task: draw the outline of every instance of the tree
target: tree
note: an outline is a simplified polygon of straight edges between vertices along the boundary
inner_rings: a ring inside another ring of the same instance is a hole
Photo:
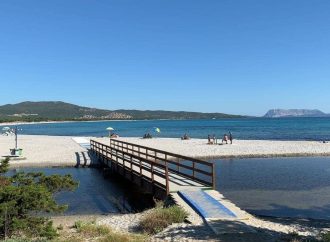
[[[52,223],[49,219],[42,216],[42,214],[48,213],[56,213],[66,211],[64,210],[68,207],[64,205],[58,205],[54,199],[54,194],[61,191],[72,191],[77,187],[78,183],[74,181],[70,175],[61,176],[59,175],[46,176],[42,173],[27,173],[21,172],[11,177],[3,176],[8,170],[9,159],[7,159],[0,162],[0,238],[15,236],[36,237],[41,237],[52,238],[57,235],[56,231],[53,227]]]

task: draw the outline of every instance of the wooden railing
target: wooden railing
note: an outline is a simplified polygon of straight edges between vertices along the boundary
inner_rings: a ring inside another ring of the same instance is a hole
[[[110,139],[110,145],[106,145],[97,141],[91,140],[91,149],[96,152],[104,158],[109,159],[116,165],[120,166],[132,173],[134,173],[142,178],[147,180],[157,186],[165,189],[167,194],[170,192],[169,183],[169,172],[189,179],[205,186],[214,188],[215,184],[215,175],[214,164],[212,163],[177,154],[131,143],[114,139]]]

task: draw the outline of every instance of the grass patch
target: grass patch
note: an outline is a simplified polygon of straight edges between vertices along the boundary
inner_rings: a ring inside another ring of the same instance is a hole
[[[140,222],[140,226],[145,233],[151,234],[155,234],[160,232],[164,229],[170,225],[174,223],[182,223],[188,215],[181,207],[175,205],[173,206],[168,207],[164,207],[160,204],[157,204],[156,208],[144,217]]]
[[[142,234],[135,234],[118,232],[113,230],[109,227],[104,225],[96,225],[95,222],[88,222],[76,221],[73,227],[76,231],[76,233],[71,235],[69,237],[63,238],[55,242],[61,241],[62,242],[66,241],[70,242],[74,241],[77,242],[84,241],[89,240],[87,241],[110,242],[140,242],[147,241],[148,237]]]
[[[74,227],[76,229],[77,233],[81,234],[87,237],[98,237],[107,235],[111,233],[111,229],[109,227],[102,225],[97,225],[93,222],[86,222],[76,221]]]
[[[99,239],[99,242],[142,242],[147,241],[148,237],[144,235],[133,234],[125,233],[111,232],[111,233],[104,237]]]

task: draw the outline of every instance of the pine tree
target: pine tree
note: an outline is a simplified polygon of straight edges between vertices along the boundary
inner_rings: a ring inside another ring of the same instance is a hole
[[[9,167],[9,160],[8,159],[0,161],[0,239],[14,236],[37,237],[44,237],[49,239],[55,237],[57,233],[51,222],[48,218],[41,216],[41,214],[50,213],[59,213],[64,211],[68,207],[64,205],[58,205],[54,199],[54,194],[61,191],[72,191],[77,187],[78,183],[74,181],[70,175],[61,176],[59,175],[46,176],[42,173],[27,173],[21,172],[11,177],[4,176]]]

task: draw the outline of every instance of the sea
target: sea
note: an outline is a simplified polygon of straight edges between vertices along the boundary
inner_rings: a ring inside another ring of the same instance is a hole
[[[273,140],[318,140],[316,141],[330,140],[330,118],[245,118],[241,119],[190,120],[152,120],[130,121],[107,121],[85,122],[71,122],[32,124],[25,124],[19,125],[19,133],[23,134],[36,135],[76,136],[95,136],[97,137],[109,135],[105,128],[112,127],[119,136],[132,137],[141,137],[146,133],[150,133],[154,136],[161,137],[170,137],[177,138],[186,133],[193,138],[207,138],[208,135],[214,135],[221,137],[230,131],[236,139],[250,139]],[[156,127],[160,129],[160,133],[154,131]]]

